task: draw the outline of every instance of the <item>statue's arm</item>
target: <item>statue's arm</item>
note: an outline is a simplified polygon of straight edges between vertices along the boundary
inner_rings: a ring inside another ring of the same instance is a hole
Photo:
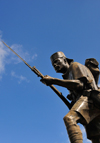
[[[55,78],[53,80],[53,84],[58,85],[64,87],[65,87],[70,90],[79,89],[83,89],[83,83],[79,81],[81,80],[63,80]]]
[[[70,90],[72,90],[81,89],[79,90],[83,89],[83,83],[79,80],[64,80],[56,78],[51,77],[49,76],[45,76],[41,81],[47,85],[52,85],[52,84],[60,86],[65,87]]]

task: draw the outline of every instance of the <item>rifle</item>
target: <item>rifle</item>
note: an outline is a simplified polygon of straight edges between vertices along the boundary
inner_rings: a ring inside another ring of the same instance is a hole
[[[30,68],[37,76],[43,78],[44,77],[40,71],[34,66],[32,67],[23,59],[12,49],[4,42],[2,41],[5,46],[6,46],[16,55]],[[59,97],[67,106],[70,110],[71,106],[71,105],[67,99],[63,96],[61,92],[60,92],[52,85],[50,85],[50,87]]]

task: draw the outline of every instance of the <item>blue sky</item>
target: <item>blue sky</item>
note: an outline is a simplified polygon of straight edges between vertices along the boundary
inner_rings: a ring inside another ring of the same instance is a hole
[[[68,58],[72,58],[76,61],[84,64],[86,58],[96,58],[99,63],[100,61],[100,0],[83,0],[85,1],[79,0],[62,0],[64,1],[58,0],[22,0],[18,1],[10,0],[0,0],[0,88],[1,92],[0,97],[0,142],[3,143],[52,143],[69,143],[67,134],[63,120],[63,118],[68,112],[68,108],[64,104],[50,88],[42,84],[37,76],[6,47],[2,44],[1,39],[5,42],[19,54],[23,58],[32,66],[36,66],[37,69],[41,71],[41,73],[45,75],[49,75],[54,77],[61,78],[61,74],[57,74],[54,70],[51,64],[50,60],[50,56],[55,52],[59,51],[63,51]],[[56,86],[59,91],[62,92],[65,97],[68,93],[67,89]],[[84,128],[81,126],[82,131],[84,139],[84,143],[89,143],[84,132]]]

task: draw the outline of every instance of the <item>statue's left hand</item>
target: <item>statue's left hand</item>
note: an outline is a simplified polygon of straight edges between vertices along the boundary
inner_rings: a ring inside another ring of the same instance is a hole
[[[47,75],[45,75],[40,81],[48,86],[52,84],[52,82],[53,78]]]

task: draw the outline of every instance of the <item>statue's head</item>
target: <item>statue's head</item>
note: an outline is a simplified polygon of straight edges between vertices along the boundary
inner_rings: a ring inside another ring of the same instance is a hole
[[[71,63],[72,61],[73,63],[73,59],[66,58],[65,54],[64,53],[60,51],[61,52],[57,52],[52,55],[51,56],[50,58],[53,66],[56,72],[63,73],[65,73],[69,67],[69,66]]]

